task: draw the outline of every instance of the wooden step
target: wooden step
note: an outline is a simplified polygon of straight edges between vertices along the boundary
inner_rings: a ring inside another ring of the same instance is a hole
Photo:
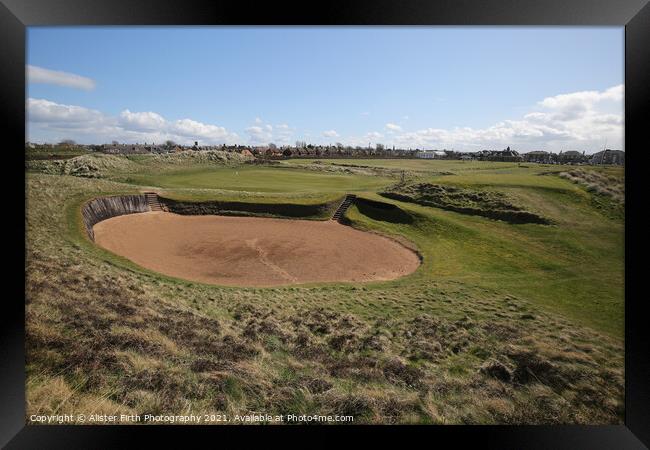
[[[145,193],[144,193],[147,203],[151,211],[163,211],[162,205],[159,202],[157,193],[147,192]]]
[[[340,221],[344,214],[357,196],[352,194],[347,194],[332,216],[331,220],[335,220]]]

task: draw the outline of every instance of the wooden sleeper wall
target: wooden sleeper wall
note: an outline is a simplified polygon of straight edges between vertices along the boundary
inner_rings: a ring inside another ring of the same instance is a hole
[[[90,239],[94,241],[94,236],[93,227],[95,224],[112,217],[128,214],[146,212],[150,210],[145,195],[129,195],[127,196],[117,196],[96,198],[86,203],[82,208],[82,215],[86,231]]]

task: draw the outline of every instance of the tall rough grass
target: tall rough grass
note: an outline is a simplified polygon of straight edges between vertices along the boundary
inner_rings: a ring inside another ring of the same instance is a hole
[[[574,169],[567,172],[561,172],[559,176],[574,183],[582,185],[590,192],[600,195],[609,197],[619,203],[623,204],[625,200],[625,191],[623,179],[609,175],[594,170]]]

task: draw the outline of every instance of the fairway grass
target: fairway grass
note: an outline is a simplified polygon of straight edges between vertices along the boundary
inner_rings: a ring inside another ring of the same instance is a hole
[[[225,166],[149,167],[142,157],[139,171],[110,172],[96,179],[28,172],[27,177],[27,413],[206,413],[243,414],[250,412],[355,415],[355,423],[623,423],[624,220],[594,193],[557,175],[562,168],[530,164],[400,160],[288,160],[277,166]],[[347,192],[399,208],[383,216],[375,209],[351,207],[344,218],[351,226],[413,242],[424,259],[416,272],[399,280],[358,284],[333,283],[273,288],[220,287],[186,281],[151,272],[96,246],[83,234],[79,209],[85,201],[97,196],[135,193],[153,189],[177,200],[319,203],[340,198]],[[551,220],[553,225],[515,224],[384,198],[377,193],[399,180],[404,169],[409,180],[500,192],[514,203]],[[319,166],[333,164],[380,167],[376,175],[324,171]],[[585,168],[622,177],[622,168]]]
[[[385,178],[354,175],[320,173],[292,169],[245,166],[235,168],[219,167],[183,169],[156,175],[152,174],[129,174],[115,178],[118,180],[140,185],[155,186],[167,189],[183,189],[187,188],[206,189],[219,189],[235,191],[271,193],[301,192],[306,193],[337,192],[351,192],[368,190],[378,188],[390,181]]]

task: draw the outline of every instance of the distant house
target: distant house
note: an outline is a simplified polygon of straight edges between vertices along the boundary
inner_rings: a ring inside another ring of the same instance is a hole
[[[101,149],[102,153],[115,154],[136,154],[151,153],[151,147],[139,144],[105,144]]]
[[[510,162],[518,162],[523,161],[522,156],[518,152],[507,147],[505,150],[499,151],[483,150],[478,153],[478,159],[483,160],[489,161]]]
[[[562,164],[571,164],[582,163],[587,161],[587,157],[586,157],[584,152],[575,151],[574,149],[569,151],[561,151],[558,156],[558,161]]]
[[[276,148],[267,148],[264,152],[263,150],[263,155],[267,157],[275,158],[283,156],[282,152]]]
[[[415,156],[418,158],[425,159],[440,159],[445,158],[446,154],[444,151],[430,150],[422,150],[424,151],[420,151],[416,152]]]
[[[607,164],[616,165],[625,165],[625,153],[621,150],[616,150],[606,149],[592,155],[590,160],[590,164],[595,165]]]
[[[245,148],[246,149],[241,150],[240,154],[243,156],[253,156],[253,154],[250,150]]]
[[[548,164],[553,162],[553,154],[549,152],[540,150],[532,151],[526,153],[522,155],[523,160],[527,162],[544,163]]]

